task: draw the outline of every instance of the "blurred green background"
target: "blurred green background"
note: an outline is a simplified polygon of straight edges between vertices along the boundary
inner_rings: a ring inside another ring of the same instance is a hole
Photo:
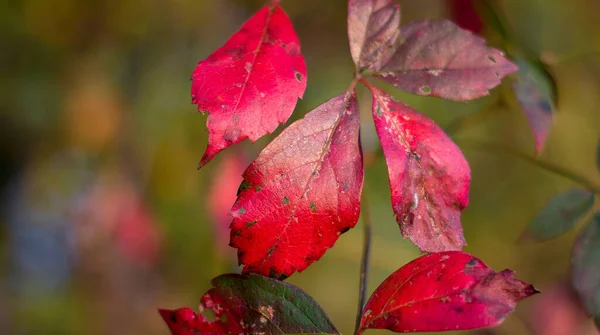
[[[156,308],[196,307],[211,278],[223,272],[238,271],[226,238],[226,209],[234,199],[239,172],[273,136],[235,146],[230,155],[221,154],[202,171],[195,170],[206,144],[205,119],[190,102],[190,75],[196,64],[220,46],[264,2],[236,0],[163,0],[143,1],[11,0],[0,3],[0,184],[2,188],[0,326],[1,334],[169,334]],[[576,184],[510,155],[460,145],[467,139],[508,146],[533,155],[533,142],[526,119],[511,95],[507,81],[488,97],[464,104],[392,92],[445,127],[470,114],[486,115],[461,125],[453,134],[472,167],[471,201],[462,218],[469,251],[495,269],[513,268],[520,278],[549,293],[568,278],[569,251],[575,232],[549,242],[529,245],[516,244],[516,239],[537,210],[554,194]],[[557,113],[542,160],[552,162],[600,184],[595,164],[595,148],[600,132],[600,0],[507,0],[490,2],[512,34],[513,43],[523,45],[551,63],[559,94]],[[347,89],[353,72],[346,34],[346,0],[286,0],[281,4],[294,22],[308,67],[308,87],[292,118],[297,119],[322,102]],[[352,334],[356,309],[362,235],[360,221],[318,263],[288,279],[316,298],[344,334]],[[369,292],[396,269],[419,255],[417,248],[401,237],[391,209],[385,164],[380,157],[366,172],[365,192],[369,199],[374,231]],[[542,330],[540,323],[567,324],[575,319],[582,327],[555,334],[595,334],[587,320],[575,317],[567,300],[543,294],[524,301],[502,326],[478,334],[551,334]],[[400,0],[403,20],[452,18],[454,1],[436,0]],[[359,94],[363,117],[363,145],[366,153],[379,150],[369,113],[370,99],[363,88]],[[496,34],[483,30],[492,45],[503,47]],[[552,305],[565,307],[561,312],[543,312]],[[228,167],[232,177],[217,175]],[[234,156],[246,161],[231,165]]]

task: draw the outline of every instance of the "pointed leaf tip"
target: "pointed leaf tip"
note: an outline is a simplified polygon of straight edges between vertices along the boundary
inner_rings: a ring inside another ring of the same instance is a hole
[[[199,62],[192,75],[192,102],[198,105],[198,110],[208,112],[207,127],[209,132],[208,145],[198,168],[204,167],[220,151],[247,138],[253,141],[275,130],[279,124],[287,121],[296,106],[297,99],[302,97],[306,87],[306,67],[304,59],[300,52],[300,43],[290,20],[283,10],[274,2],[260,10],[252,17],[220,48],[203,61]]]
[[[177,310],[158,309],[160,314],[168,325],[173,335],[214,334],[284,334],[307,333],[339,334],[337,330],[321,307],[307,294],[296,286],[270,278],[257,275],[226,274],[212,279],[213,287],[202,296],[198,314],[189,308],[181,308]],[[202,314],[208,310],[214,317],[213,322]]]
[[[355,94],[340,95],[324,103],[289,126],[266,147],[244,173],[245,187],[240,192],[231,213],[234,219],[231,225],[231,246],[237,248],[239,264],[244,264],[244,273],[250,272],[278,278],[284,278],[303,270],[315,261],[321,258],[328,248],[332,247],[342,233],[355,226],[359,215],[364,172],[359,139],[359,118]]]
[[[396,49],[394,54],[381,70],[376,72],[377,76],[395,86],[414,94],[437,97],[459,101],[466,101],[489,95],[489,90],[499,85],[503,77],[518,70],[517,66],[504,57],[503,53],[498,50],[487,47],[484,40],[468,31],[460,28],[451,22],[446,20],[439,21],[415,21],[401,26],[399,40],[404,42]]]
[[[470,168],[461,151],[434,121],[404,104],[393,100],[391,96],[372,86],[373,100],[373,118],[387,164],[393,209],[403,235],[410,238],[422,251],[431,252],[454,250],[460,250],[466,245],[460,220],[460,213],[467,206],[470,183]]]
[[[531,285],[514,278],[514,272],[510,270],[495,272],[480,260],[466,253],[458,251],[439,252],[423,256],[405,265],[388,277],[375,291],[367,303],[360,324],[360,329],[386,329],[396,332],[425,332],[475,329],[499,324],[514,310],[517,302],[539,292]]]
[[[559,236],[567,232],[573,228],[585,214],[589,212],[593,206],[595,197],[593,192],[580,188],[573,188],[568,190],[561,192],[555,196],[539,211],[519,238],[519,242],[525,243],[530,242],[537,242],[549,240]]]
[[[554,115],[556,100],[556,93],[554,80],[547,69],[546,70],[540,62],[538,65],[524,59],[517,59],[516,62],[520,70],[516,73],[516,79],[513,83],[513,90],[518,101],[527,119],[534,138],[536,155],[543,150],[549,131],[554,121]]]

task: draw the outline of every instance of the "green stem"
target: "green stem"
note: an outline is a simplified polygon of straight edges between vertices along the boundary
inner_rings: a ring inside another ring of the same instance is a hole
[[[457,139],[456,141],[462,145],[465,145],[473,148],[486,150],[487,151],[496,151],[511,155],[521,159],[547,171],[552,172],[558,175],[571,180],[590,190],[599,195],[600,195],[600,185],[588,179],[551,162],[549,162],[537,159],[526,153],[511,148],[496,144],[481,142],[474,140],[463,140]]]
[[[361,263],[361,267],[359,287],[359,291],[358,308],[356,318],[355,329],[354,334],[358,334],[360,327],[360,323],[365,305],[366,299],[368,276],[369,262],[371,246],[371,221],[368,197],[364,191],[362,198],[362,202],[363,232],[364,236]]]

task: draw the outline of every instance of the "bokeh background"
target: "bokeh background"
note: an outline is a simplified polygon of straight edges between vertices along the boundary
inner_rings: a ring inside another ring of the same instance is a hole
[[[212,276],[238,270],[233,250],[227,246],[227,209],[233,202],[242,170],[272,136],[265,137],[254,144],[243,143],[220,155],[202,171],[195,170],[206,144],[205,119],[190,102],[190,75],[197,62],[219,47],[264,2],[237,0],[90,0],[11,0],[0,3],[0,183],[2,199],[0,222],[0,334],[169,334],[156,308],[196,307]],[[435,119],[443,127],[453,126],[452,134],[471,164],[473,177],[470,205],[462,216],[469,251],[497,270],[509,268],[545,293],[524,301],[502,326],[478,334],[596,334],[590,321],[581,315],[563,284],[568,278],[569,251],[575,232],[546,243],[522,245],[515,242],[528,222],[551,196],[575,183],[512,155],[461,144],[473,140],[505,146],[533,155],[533,141],[527,121],[511,94],[508,81],[487,97],[466,104],[414,96],[391,89],[396,96]],[[600,176],[595,166],[595,148],[600,132],[600,0],[504,0],[489,1],[511,33],[512,43],[524,45],[549,63],[559,91],[557,112],[545,151],[538,157],[600,184]],[[282,4],[296,27],[308,68],[308,87],[292,118],[297,119],[322,102],[346,89],[354,72],[346,36],[346,0],[285,0]],[[318,263],[288,279],[316,298],[344,334],[352,334],[356,307],[362,235],[360,221]],[[419,255],[417,248],[401,237],[391,209],[385,164],[379,156],[366,171],[365,193],[368,197],[374,232],[369,292],[396,269]],[[405,0],[400,2],[403,20],[454,18],[463,12],[464,0]],[[363,138],[364,151],[377,157],[378,146],[370,118],[364,117]],[[367,117],[371,101],[364,89],[359,90],[360,106]],[[480,32],[493,45],[501,47],[499,36],[485,29]]]

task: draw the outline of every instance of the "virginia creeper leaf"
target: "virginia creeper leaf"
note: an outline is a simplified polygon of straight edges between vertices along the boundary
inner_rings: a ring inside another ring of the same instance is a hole
[[[592,315],[599,330],[600,328],[600,270],[600,231],[600,213],[597,212],[582,230],[577,237],[572,249],[571,262],[571,280],[572,284],[587,312]]]
[[[376,129],[387,163],[393,208],[398,223],[404,237],[409,237],[422,251],[431,252],[462,249],[465,244],[459,213],[467,206],[470,181],[470,168],[460,150],[434,121],[399,101],[395,101],[386,93],[372,86],[373,99],[372,111]]]
[[[300,44],[291,22],[283,10],[276,3],[264,7],[251,18],[220,48],[203,61],[199,62],[192,75],[192,103],[197,104],[199,111],[206,111],[210,114],[207,120],[207,126],[209,131],[208,146],[200,163],[200,167],[204,166],[220,151],[247,138],[254,141],[266,134],[274,131],[280,123],[286,122],[294,110],[298,98],[302,97],[306,87],[306,66],[300,51]]]
[[[315,333],[338,334],[337,330],[317,302],[296,286],[270,278],[252,274],[248,275],[227,274],[216,277],[212,280],[213,288],[206,292],[201,299],[198,314],[189,308],[181,308],[177,310],[158,310],[174,335],[213,334],[274,334]],[[214,321],[202,314],[207,308],[214,314]]]
[[[288,127],[266,147],[244,173],[244,182],[231,213],[234,219],[231,225],[231,246],[238,248],[238,262],[245,265],[244,271],[281,278],[289,276],[296,271],[301,271],[324,254],[327,248],[333,246],[339,235],[355,225],[359,216],[359,208],[363,182],[363,171],[362,154],[359,144],[359,119],[355,94],[346,93],[327,101]]]
[[[350,45],[350,50],[355,64],[360,71],[367,69],[371,70],[378,69],[389,60],[395,50],[396,45],[396,41],[399,35],[400,13],[400,7],[391,0],[350,0],[348,6],[348,33]]]
[[[525,242],[530,241],[545,241],[557,237],[573,228],[582,217],[593,207],[594,201],[594,194],[587,190],[580,188],[572,188],[558,194],[549,201],[536,215],[522,234],[520,240]]]
[[[505,58],[503,53],[498,50],[486,46],[484,40],[468,31],[460,28],[451,22],[446,20],[439,21],[417,21],[411,22],[401,27],[399,41],[403,43],[397,48],[395,53],[383,68],[375,73],[379,77],[399,88],[415,94],[439,97],[452,100],[465,101],[488,95],[490,89],[500,84],[502,78],[508,74],[516,71],[517,67]]]
[[[516,62],[519,68],[516,77],[517,78],[513,83],[513,90],[518,101],[522,108],[524,113],[527,118],[534,137],[536,153],[542,152],[548,133],[553,122],[553,114],[556,97],[553,83],[553,79],[547,70],[543,69],[541,64],[535,64],[524,59],[517,59]]]
[[[365,306],[360,325],[360,333],[368,328],[386,329],[398,332],[425,332],[472,329],[496,325],[502,322],[506,316],[514,310],[517,302],[538,292],[533,286],[515,278],[512,269],[495,272],[480,260],[459,250],[425,255],[405,265],[388,277],[375,291]]]

